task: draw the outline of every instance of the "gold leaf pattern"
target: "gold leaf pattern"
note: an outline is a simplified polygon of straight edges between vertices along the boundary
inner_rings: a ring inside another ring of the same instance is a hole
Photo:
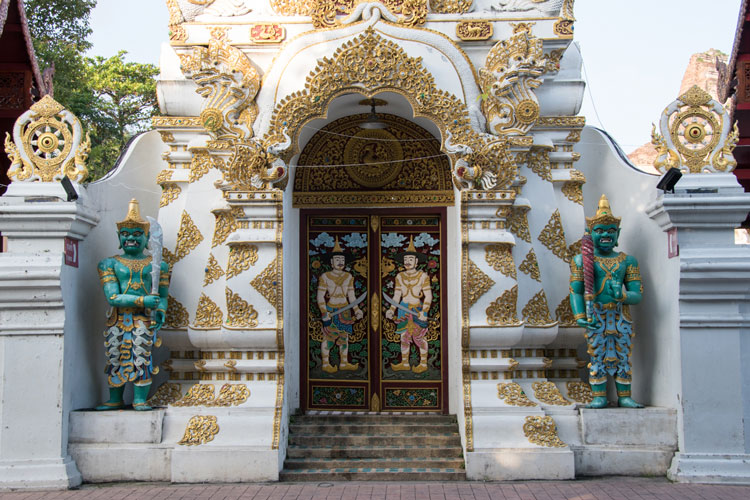
[[[223,276],[224,272],[216,259],[213,254],[209,254],[209,259],[205,270],[204,287],[212,283]]]
[[[561,302],[557,307],[555,311],[555,316],[561,327],[574,327],[578,326],[574,317],[570,303],[569,295],[566,295]]]
[[[512,245],[508,243],[499,243],[485,246],[485,261],[496,271],[500,271],[503,275],[516,279],[517,275],[512,254]]]
[[[518,320],[516,310],[518,295],[518,285],[505,292],[493,302],[490,305],[486,310],[488,324],[492,326],[518,326],[522,323]]]
[[[163,260],[169,264],[171,269],[172,268],[173,268],[176,263],[177,263],[178,259],[176,255],[167,248],[163,246],[162,252],[162,256]]]
[[[533,382],[532,386],[535,398],[544,403],[552,405],[570,405],[572,403],[563,397],[559,390],[554,383],[549,381],[541,382]]]
[[[293,16],[297,15],[304,16],[309,16],[316,6],[316,2],[308,0],[270,0],[273,10],[278,14],[286,16]]]
[[[576,255],[581,253],[581,249],[582,241],[580,238],[579,240],[570,245],[567,250],[566,258],[562,259],[569,264]]]
[[[194,384],[181,399],[173,403],[173,406],[181,407],[200,406],[206,406],[214,400],[214,393],[215,389],[213,384]]]
[[[170,181],[174,171],[173,169],[165,169],[161,171],[160,171],[156,179],[156,183],[160,185],[166,184]]]
[[[543,150],[537,150],[526,153],[519,153],[518,158],[519,162],[525,162],[531,171],[546,181],[551,181],[551,166],[548,152]]]
[[[254,245],[244,244],[237,245],[230,245],[229,262],[227,270],[227,279],[235,277],[252,266],[254,266],[258,259],[258,247]]]
[[[277,259],[274,259],[264,270],[251,281],[251,285],[275,308],[277,305],[277,292],[279,281],[277,274]]]
[[[204,444],[213,440],[218,433],[219,429],[216,416],[206,415],[192,416],[188,423],[183,437],[177,444],[191,446]]]
[[[519,270],[528,275],[536,281],[541,283],[541,278],[537,258],[532,247],[526,256],[524,260],[519,267]]]
[[[538,237],[538,240],[556,256],[569,263],[568,248],[565,241],[565,236],[560,215],[559,210],[555,210],[549,220],[547,224]]]
[[[165,326],[172,328],[184,328],[188,326],[189,322],[189,314],[186,308],[172,296],[168,295],[168,304],[166,314]]]
[[[180,384],[174,383],[163,383],[157,390],[153,396],[149,399],[147,404],[151,406],[167,406],[181,399],[182,396]]]
[[[200,151],[195,153],[191,161],[190,168],[189,182],[192,183],[198,180],[208,173],[213,164],[213,158],[205,151]]]
[[[555,323],[549,312],[546,296],[544,290],[540,290],[526,305],[522,310],[523,317],[527,325],[532,326],[548,326]]]
[[[160,209],[166,206],[173,201],[176,200],[181,192],[181,188],[176,184],[170,183],[162,186],[162,194],[160,200]]]
[[[530,400],[529,400],[519,384],[515,382],[511,382],[507,383],[502,383],[498,384],[498,398],[505,401],[505,403],[513,406],[526,407],[532,407],[538,405]]]
[[[178,261],[186,256],[204,240],[203,236],[194,223],[187,211],[183,211],[180,226],[177,237],[177,245],[175,251],[175,255]]]
[[[244,215],[244,210],[239,207],[234,207],[229,211],[215,211],[216,222],[212,244],[212,248],[224,243],[229,235],[238,228],[237,217]]]
[[[207,406],[223,407],[238,406],[246,402],[250,395],[250,389],[244,384],[224,384],[221,388],[218,395],[214,401]]]
[[[259,313],[254,310],[253,306],[241,298],[240,295],[233,292],[227,287],[225,290],[227,306],[227,318],[226,322],[227,326],[236,327],[256,327],[258,324],[257,318]]]
[[[223,313],[217,304],[210,299],[207,295],[201,294],[195,316],[194,326],[201,328],[218,328],[221,326],[223,319]]]
[[[430,0],[429,4],[433,12],[444,14],[461,14],[469,11],[473,2],[472,0]]]
[[[582,206],[584,203],[582,191],[582,185],[577,182],[565,182],[561,188],[561,192],[570,200]]]
[[[546,447],[563,447],[567,445],[560,440],[557,434],[557,427],[551,416],[526,416],[523,428],[524,434],[531,443]]]
[[[483,295],[496,283],[492,279],[477,266],[473,261],[469,259],[468,274],[468,283],[466,288],[467,290],[469,307],[473,306],[479,299]]]
[[[531,243],[531,237],[527,217],[527,209],[524,207],[520,207],[516,208],[512,208],[510,214],[507,219],[508,227],[513,234],[528,243]]]
[[[577,402],[587,404],[593,400],[593,393],[588,383],[581,381],[568,381],[566,385],[569,397]]]

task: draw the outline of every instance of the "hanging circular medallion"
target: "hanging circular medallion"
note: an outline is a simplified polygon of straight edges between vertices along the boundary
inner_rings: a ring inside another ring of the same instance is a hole
[[[537,103],[532,100],[522,100],[516,107],[516,116],[519,121],[525,124],[533,123],[537,119],[539,115],[539,107]]]
[[[359,130],[346,144],[344,150],[344,158],[346,171],[350,177],[363,186],[371,188],[382,187],[398,177],[403,167],[403,150],[397,138],[386,130],[381,129]]]

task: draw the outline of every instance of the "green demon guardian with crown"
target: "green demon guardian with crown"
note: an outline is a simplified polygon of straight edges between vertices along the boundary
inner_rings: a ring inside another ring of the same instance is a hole
[[[159,372],[153,365],[152,350],[160,345],[157,335],[166,318],[170,272],[169,265],[162,261],[162,232],[158,223],[148,216],[149,223],[141,218],[138,201],[131,199],[125,219],[117,223],[118,237],[123,254],[103,259],[98,263],[98,271],[105,296],[112,309],[104,332],[107,361],[105,372],[108,376],[110,398],[96,410],[112,410],[124,408],[123,394],[126,383],[134,383],[133,409],[138,410],[151,410],[146,401],[152,381],[152,375]],[[150,247],[150,256],[143,252]]]
[[[615,377],[619,407],[638,408],[643,407],[631,398],[632,371],[630,358],[633,334],[629,305],[637,304],[642,300],[643,286],[638,263],[635,258],[622,252],[614,252],[620,233],[620,218],[613,215],[606,196],[602,194],[595,217],[587,218],[587,229],[582,241],[582,253],[575,256],[571,262],[570,293],[570,304],[577,324],[586,329],[586,337],[590,359],[589,381],[594,397],[588,408],[605,408],[608,404],[606,387],[608,375]]]

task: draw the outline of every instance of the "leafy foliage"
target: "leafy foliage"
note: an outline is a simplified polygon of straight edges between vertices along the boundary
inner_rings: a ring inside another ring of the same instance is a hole
[[[92,45],[87,39],[91,32],[89,18],[91,11],[97,4],[97,0],[26,0],[26,10],[35,50],[42,69],[54,66],[54,98],[79,117],[85,129],[91,134],[92,148],[88,162],[92,180],[101,177],[113,166],[130,137],[149,128],[149,120],[157,111],[155,77],[159,70],[154,65],[125,62],[125,50],[109,58],[100,57],[88,58],[83,55]]]

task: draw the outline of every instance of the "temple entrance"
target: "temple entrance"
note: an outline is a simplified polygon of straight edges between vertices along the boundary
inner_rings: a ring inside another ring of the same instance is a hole
[[[337,210],[303,210],[301,220],[301,289],[302,409],[309,410],[421,411],[447,412],[447,382],[446,299],[442,285],[446,282],[444,237],[445,233],[445,208],[404,209]]]

